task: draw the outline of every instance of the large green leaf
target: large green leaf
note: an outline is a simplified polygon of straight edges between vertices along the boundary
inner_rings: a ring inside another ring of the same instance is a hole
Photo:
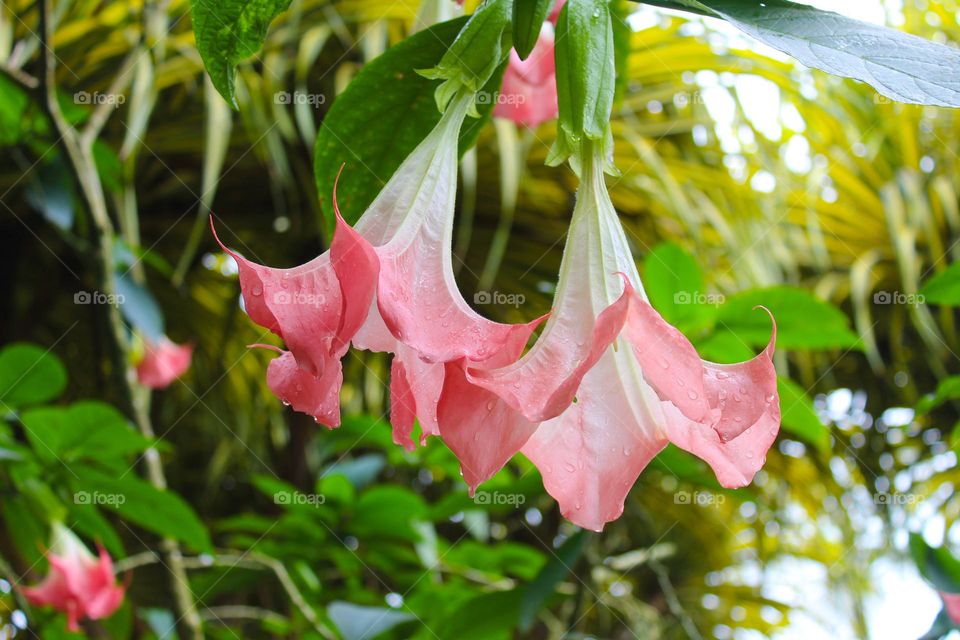
[[[73,460],[88,459],[105,465],[115,460],[122,460],[126,455],[141,452],[153,444],[132,428],[124,417],[112,406],[98,402],[90,401],[78,403],[66,408],[56,407],[43,407],[25,411],[21,417],[26,434],[38,458],[49,462],[58,459],[68,464]]]
[[[956,594],[960,594],[960,561],[945,547],[932,547],[926,543],[921,535],[917,533],[911,533],[909,543],[911,555],[921,574],[927,580],[939,591]]]
[[[778,390],[782,414],[782,430],[799,438],[813,445],[821,452],[829,452],[831,446],[829,429],[822,423],[814,410],[812,401],[802,387],[791,380],[781,376],[778,380]]]
[[[236,65],[257,52],[263,44],[270,24],[274,18],[288,8],[291,0],[191,0],[191,8],[197,47],[213,84],[218,91],[232,106],[237,107],[235,92]]]
[[[318,134],[314,152],[314,168],[321,204],[330,229],[333,225],[332,195],[334,181],[342,165],[346,165],[336,191],[339,207],[345,219],[352,223],[360,217],[406,157],[440,120],[434,97],[434,90],[438,83],[421,76],[415,70],[435,66],[456,38],[466,20],[461,18],[433,26],[406,39],[366,65],[348,87],[333,103]],[[482,118],[468,118],[460,134],[460,151],[464,151],[474,144],[481,128],[486,122],[492,109],[492,100],[477,105]],[[499,87],[502,73],[498,71],[484,89],[491,94]]]
[[[648,4],[691,11],[724,19],[758,40],[795,58],[805,65],[836,75],[866,82],[887,98],[908,103],[960,107],[960,51],[919,37],[785,0],[645,0]]]
[[[4,347],[0,354],[0,410],[7,411],[28,405],[42,403],[53,399],[60,395],[66,384],[66,371],[59,359],[49,351],[35,345],[24,343],[16,343]]]
[[[925,282],[919,292],[926,302],[955,306],[960,305],[960,262],[951,265],[945,270],[937,274]]]
[[[107,474],[83,464],[77,464],[70,467],[73,474],[70,478],[76,501],[96,504],[103,508],[114,512],[122,518],[155,533],[180,540],[196,550],[210,551],[211,543],[206,529],[192,509],[180,496],[168,490],[161,490],[139,479],[133,470],[119,477]]]
[[[644,287],[652,306],[671,324],[678,325],[681,330],[687,330],[708,319],[715,310],[715,305],[721,299],[706,294],[701,270],[694,257],[675,244],[663,243],[656,246],[644,259]]]
[[[859,337],[848,328],[848,319],[844,313],[829,303],[819,299],[806,290],[788,286],[778,286],[769,288],[751,290],[730,297],[720,308],[717,319],[717,334],[729,332],[745,345],[755,349],[764,347],[769,340],[771,329],[770,319],[758,306],[766,307],[772,312],[777,324],[777,347],[785,349],[824,349],[856,347],[859,343]]]

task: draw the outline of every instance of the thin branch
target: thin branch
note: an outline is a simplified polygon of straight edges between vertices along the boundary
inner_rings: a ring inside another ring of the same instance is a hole
[[[80,135],[80,143],[82,147],[91,146],[101,132],[111,114],[116,111],[118,104],[115,100],[105,100],[97,103]],[[107,90],[107,96],[113,98],[124,94],[132,81],[131,71],[139,56],[145,54],[139,46],[133,49],[125,59],[118,73]]]
[[[12,81],[26,91],[31,92],[39,88],[40,82],[38,79],[15,67],[5,64],[0,63],[0,73]]]
[[[81,138],[76,129],[66,121],[58,101],[56,77],[56,57],[53,47],[53,0],[40,0],[41,85],[40,90],[42,104],[59,137],[58,144],[62,147],[93,222],[92,230],[98,279],[101,290],[109,294],[116,294],[117,284],[113,254],[114,227],[108,212],[104,192],[92,151],[93,139]],[[148,397],[137,384],[133,371],[128,365],[130,342],[118,305],[107,305],[106,310],[110,333],[115,347],[111,350],[114,371],[118,379],[128,407],[141,433],[148,439],[154,439],[154,432],[147,407]],[[180,618],[194,640],[203,640],[202,624],[190,588],[179,545],[173,538],[164,538],[161,544],[171,576],[171,584]],[[151,448],[144,455],[148,478],[152,485],[159,489],[166,489],[166,478],[157,449]]]

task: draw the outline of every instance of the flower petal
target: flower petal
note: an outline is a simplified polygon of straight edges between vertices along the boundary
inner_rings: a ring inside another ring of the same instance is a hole
[[[624,332],[643,371],[643,376],[665,404],[665,431],[671,441],[708,462],[724,487],[734,488],[747,485],[762,466],[767,452],[779,432],[780,414],[776,373],[772,360],[776,337],[776,326],[774,322],[768,346],[756,357],[743,363],[723,365],[702,361],[682,333],[670,325],[642,298],[634,296],[630,315]]]
[[[541,424],[521,450],[540,469],[546,491],[557,500],[564,517],[584,528],[600,531],[606,523],[616,519],[622,514],[626,497],[641,472],[666,443],[656,426],[663,418],[659,400],[642,380],[642,376],[630,351],[622,341],[616,351],[609,349],[584,378],[577,393],[576,401],[561,416]]]
[[[267,383],[272,392],[285,404],[292,406],[294,410],[313,416],[318,423],[333,429],[340,425],[340,413],[339,394],[342,383],[342,368],[338,358],[331,359],[320,377],[316,377],[300,368],[292,353],[285,352],[271,361],[267,370]]]
[[[140,384],[153,389],[165,388],[186,372],[191,362],[193,349],[193,345],[178,345],[163,337],[156,345],[145,341],[145,353],[143,358],[136,368],[137,377]]]
[[[445,444],[451,449],[460,461],[462,474],[472,493],[482,483],[498,472],[520,449],[537,428],[537,424],[526,419],[492,392],[473,385],[467,379],[464,372],[464,360],[446,363],[444,385],[437,411],[441,435]]]
[[[381,266],[376,302],[385,324],[397,339],[417,351],[423,359],[432,362],[444,362],[463,357],[478,361],[486,360],[513,341],[529,338],[529,325],[507,325],[491,321],[476,313],[461,296],[453,274],[451,246],[458,170],[458,133],[473,98],[467,95],[451,103],[435,129],[402,164],[357,225],[358,230],[375,245]]]

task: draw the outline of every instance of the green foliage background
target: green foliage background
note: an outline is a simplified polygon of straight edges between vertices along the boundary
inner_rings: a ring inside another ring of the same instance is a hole
[[[16,73],[35,74],[40,53],[38,3],[12,0],[0,9],[0,248],[3,258],[0,370],[0,402],[7,419],[0,425],[0,569],[9,583],[35,582],[45,571],[42,550],[50,519],[62,518],[90,541],[99,540],[132,576],[127,604],[110,620],[85,627],[87,637],[191,637],[177,613],[166,566],[155,557],[164,536],[182,544],[206,637],[384,638],[712,637],[738,627],[771,634],[805,604],[774,600],[764,588],[780,560],[796,557],[819,564],[852,605],[838,612],[861,638],[867,635],[863,602],[872,589],[868,569],[877,557],[907,557],[906,531],[940,514],[953,541],[959,504],[947,488],[959,480],[954,459],[958,364],[956,242],[960,224],[960,112],[892,103],[872,89],[756,53],[746,39],[670,14],[637,31],[621,30],[620,88],[613,123],[618,178],[610,180],[611,195],[629,231],[652,302],[712,360],[737,360],[765,344],[768,325],[753,305],[768,305],[778,319],[784,432],[754,486],[721,492],[705,465],[671,448],[658,458],[633,489],[623,517],[597,536],[564,523],[531,464],[519,457],[481,490],[524,504],[484,504],[468,497],[453,456],[436,440],[410,454],[391,444],[385,395],[390,363],[375,354],[351,353],[345,362],[344,427],[329,433],[281,406],[265,387],[264,374],[270,354],[244,345],[272,340],[239,309],[237,279],[205,228],[212,211],[224,241],[264,264],[293,267],[325,249],[327,192],[318,194],[312,160],[319,127],[358,70],[415,29],[416,2],[294,0],[271,26],[262,49],[239,48],[234,112],[204,74],[187,2],[60,2],[55,14],[56,82],[65,119],[81,127],[98,111],[75,96],[109,92],[121,72],[125,101],[109,113],[92,151],[117,232],[116,263],[127,298],[125,320],[142,335],[165,334],[196,347],[190,372],[148,403],[155,439],[133,431],[119,370],[102,305],[77,305],[75,294],[97,290],[96,227],[83,205],[50,122]],[[479,129],[477,148],[465,154],[455,251],[459,283],[467,301],[480,289],[524,296],[522,306],[482,308],[500,321],[525,321],[548,310],[576,183],[570,171],[543,166],[556,132],[551,124],[526,132],[496,122]],[[942,42],[960,40],[956,2],[905,2],[903,30]],[[752,97],[743,76],[759,76],[779,89],[783,115],[777,132],[761,131],[747,115]],[[64,638],[62,617],[24,605],[17,591],[4,590],[2,611],[26,610],[35,637]],[[733,122],[716,123],[707,109],[707,80],[733,104]],[[162,491],[149,483],[142,453],[156,445],[170,486]],[[797,172],[786,163],[785,144],[801,137],[810,148],[811,168]],[[831,414],[823,394],[847,388],[863,392],[844,415]],[[884,424],[883,410],[921,405],[906,424]],[[77,494],[129,495],[122,505],[78,503]],[[676,291],[702,292],[703,304],[677,304]],[[771,193],[752,189],[757,173],[777,179]],[[895,492],[917,498],[906,505],[874,499]],[[723,148],[717,126],[739,140],[739,149]],[[311,102],[277,100],[280,94],[322,96]],[[213,74],[218,88],[230,85],[223,68]],[[323,503],[301,503],[297,496],[323,496]],[[709,505],[685,503],[701,491]],[[506,195],[517,178],[515,207]]]

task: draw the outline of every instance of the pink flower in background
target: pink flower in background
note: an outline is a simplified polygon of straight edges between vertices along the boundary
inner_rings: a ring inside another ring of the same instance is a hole
[[[155,389],[165,388],[182,375],[190,366],[193,349],[193,345],[179,345],[164,337],[159,342],[155,343],[145,340],[145,352],[143,358],[136,368],[138,380],[142,385]]]
[[[622,513],[625,496],[649,461],[670,442],[706,460],[723,486],[733,488],[749,484],[778,434],[780,419],[776,375],[772,362],[775,333],[766,349],[750,362],[722,366],[701,360],[688,340],[657,313],[646,300],[627,241],[605,187],[599,161],[583,168],[584,175],[565,250],[553,311],[540,339],[520,361],[497,368],[484,363],[449,362],[438,412],[440,434],[461,461],[464,476],[472,489],[495,473],[519,449],[539,468],[548,492],[558,500],[563,515],[580,526],[596,530]]]
[[[956,594],[940,591],[938,592],[943,601],[946,612],[953,623],[960,624],[960,594]]]
[[[544,25],[535,47],[525,61],[520,59],[515,50],[511,50],[510,57],[501,88],[493,113],[495,117],[509,119],[519,124],[531,127],[535,127],[558,116],[558,105],[554,51],[554,35],[551,25]]]
[[[119,608],[124,596],[124,587],[116,582],[111,558],[103,548],[99,548],[99,557],[94,556],[72,532],[61,524],[55,523],[53,527],[53,542],[47,557],[51,571],[40,584],[22,589],[24,595],[33,605],[50,606],[66,614],[68,629],[75,632],[79,630],[78,621],[85,619],[100,619],[108,617]]]

